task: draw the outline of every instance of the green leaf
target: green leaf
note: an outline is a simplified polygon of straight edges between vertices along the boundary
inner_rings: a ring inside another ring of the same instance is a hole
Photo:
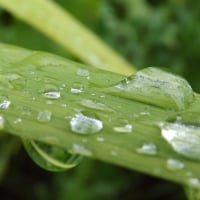
[[[151,93],[148,93],[146,85],[140,85],[142,82],[131,83],[133,87],[140,87],[141,92],[145,93],[149,96],[144,95],[145,100],[135,98],[134,94],[129,99],[125,89],[125,96],[120,89],[120,96],[111,92],[109,88],[115,88],[126,82],[128,88],[130,83],[126,81],[131,79],[120,75],[76,63],[71,61],[51,54],[28,50],[4,44],[0,44],[0,70],[1,74],[0,85],[1,94],[0,101],[0,113],[4,120],[1,120],[1,127],[2,131],[15,135],[21,138],[42,143],[65,150],[72,154],[78,154],[108,162],[146,173],[155,176],[198,188],[200,184],[199,158],[197,153],[200,142],[198,120],[191,126],[194,116],[199,115],[200,111],[199,105],[200,95],[191,93],[191,89],[186,81],[182,78],[173,76],[172,83],[169,78],[171,74],[163,72],[157,69],[151,70],[146,69],[138,74],[144,73],[148,75],[147,80],[142,76],[142,80],[149,84],[149,90],[153,91],[152,95],[155,101],[147,100],[151,98]],[[180,101],[174,101],[177,103],[181,102],[181,107],[175,105],[165,108],[162,104],[160,96],[166,95],[166,100],[163,105],[175,98],[179,98],[180,90],[184,91],[185,95],[181,96]],[[165,84],[155,84],[154,78],[159,79],[156,75],[162,74],[161,78],[165,80]],[[165,138],[167,130],[174,137],[172,141]],[[187,152],[197,156],[190,159]],[[175,85],[175,79],[180,83],[182,80],[182,85]],[[192,147],[194,151],[182,148],[186,146],[188,148]],[[169,90],[166,88],[172,88],[172,97]],[[181,127],[187,127],[186,133]],[[189,138],[195,137],[195,141]],[[160,102],[156,106],[156,101]],[[151,81],[147,81],[151,77]],[[167,91],[167,95],[163,91]]]
[[[94,34],[89,30],[81,24],[73,17],[68,13],[58,6],[55,2],[51,1],[43,0],[32,0],[27,2],[26,0],[20,0],[20,2],[17,0],[0,0],[0,6],[9,11],[15,15],[19,18],[31,25],[49,37],[60,45],[68,50],[73,54],[85,62],[96,67],[115,72],[123,74],[129,75],[134,72],[133,67],[105,44]]]

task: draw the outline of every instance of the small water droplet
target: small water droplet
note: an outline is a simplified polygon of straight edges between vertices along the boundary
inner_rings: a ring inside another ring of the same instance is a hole
[[[88,99],[82,99],[80,103],[85,107],[89,108],[103,111],[112,112],[113,110],[106,105],[102,103]]]
[[[23,139],[23,143],[26,150],[29,155],[33,160],[33,161],[41,167],[47,170],[52,171],[61,171],[69,169],[74,167],[79,164],[82,159],[82,156],[75,154],[68,153],[67,151],[61,148],[51,145],[36,141],[25,139]]]
[[[0,130],[3,130],[5,125],[5,121],[4,117],[0,115]]]
[[[176,122],[160,122],[158,126],[161,128],[161,132],[164,139],[171,145],[175,152],[176,152],[190,159],[200,160],[200,126],[188,124],[184,124],[179,121],[174,121]]]
[[[184,163],[176,159],[171,158],[167,160],[167,169],[174,171],[183,169],[185,167]]]
[[[85,77],[89,77],[90,74],[88,70],[87,69],[79,68],[77,71],[77,75]]]
[[[70,121],[71,130],[76,133],[83,134],[93,134],[98,132],[102,130],[103,128],[103,124],[100,120],[93,117],[88,116],[81,114],[83,113],[79,113],[75,115]]]
[[[191,176],[188,180],[188,185],[195,188],[200,188],[200,179],[192,177]]]
[[[143,116],[147,116],[151,114],[150,113],[145,111],[141,111],[143,112],[138,113]]]
[[[71,152],[79,154],[86,156],[92,156],[92,153],[89,149],[82,145],[78,144],[72,144],[72,148]]]
[[[157,153],[157,146],[155,144],[151,143],[143,143],[145,144],[141,144],[143,145],[137,149],[137,152],[142,154],[151,155],[156,155]]]
[[[6,99],[0,102],[0,109],[7,109],[10,105],[12,103],[8,100]]]
[[[78,83],[74,83],[71,88],[71,90],[70,88],[71,93],[75,94],[79,94],[83,92],[83,85],[82,85]]]
[[[51,91],[44,93],[44,96],[49,99],[59,99],[60,97],[61,96],[59,91]]]
[[[128,133],[132,132],[132,125],[131,124],[127,124],[123,126],[117,126],[113,127],[113,130],[117,132],[121,132]]]
[[[46,110],[42,111],[41,110],[38,114],[37,119],[39,122],[49,122],[51,119],[52,113],[50,111]]]
[[[104,142],[104,140],[105,140],[103,136],[97,136],[96,140],[100,142]]]
[[[14,120],[14,124],[18,124],[22,123],[22,119],[21,118],[17,118]]]

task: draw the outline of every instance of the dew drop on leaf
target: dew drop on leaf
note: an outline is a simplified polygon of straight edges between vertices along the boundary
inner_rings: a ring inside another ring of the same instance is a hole
[[[105,89],[104,91],[114,95],[119,96],[137,101],[164,108],[177,110],[181,110],[185,108],[190,104],[193,99],[193,93],[192,89],[186,80],[180,77],[167,72],[165,72],[157,68],[150,67],[137,72],[136,74],[125,79],[111,87]]]
[[[51,119],[52,113],[50,111],[46,110],[42,111],[41,110],[38,114],[37,119],[39,122],[49,122]]]
[[[60,97],[61,96],[59,91],[51,91],[44,93],[44,96],[49,99],[59,99]]]
[[[19,117],[15,119],[13,123],[16,125],[21,124],[23,120],[21,119],[23,118],[19,118]]]
[[[123,126],[115,126],[114,125],[113,130],[117,132],[128,133],[132,132],[132,125],[131,124],[127,124]]]
[[[77,154],[80,154],[86,156],[92,156],[93,152],[92,154],[92,151],[87,148],[83,145],[77,144],[72,144],[72,149],[69,151]]]
[[[23,139],[23,143],[26,150],[29,155],[36,164],[45,169],[51,171],[63,171],[74,167],[79,164],[82,158],[82,156],[75,154],[68,153],[67,151],[61,148],[51,145],[36,141],[25,139]]]
[[[83,85],[82,85],[78,83],[74,83],[73,85],[72,83],[72,86],[70,90],[71,93],[75,94],[79,94],[83,92]]]
[[[176,159],[170,158],[167,160],[167,169],[173,171],[180,170],[184,168],[185,167],[184,163]]]
[[[103,122],[96,118],[95,117],[87,116],[81,113],[76,113],[74,117],[71,118],[70,123],[71,130],[76,133],[80,134],[84,134],[88,135],[96,133],[102,130],[103,128]]]
[[[156,155],[157,153],[157,146],[155,144],[151,143],[146,143],[142,144],[139,148],[138,147],[136,151],[141,154],[152,155]]]
[[[173,122],[160,122],[158,126],[160,127],[162,136],[172,147],[174,151],[183,156],[190,159],[199,160],[200,162],[200,126],[196,125],[186,124],[180,122],[180,121],[177,121]]]

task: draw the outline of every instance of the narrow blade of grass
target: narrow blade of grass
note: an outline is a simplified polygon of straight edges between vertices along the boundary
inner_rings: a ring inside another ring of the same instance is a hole
[[[0,0],[0,5],[7,10],[30,25],[34,27],[43,33],[76,56],[85,62],[93,66],[103,69],[127,75],[134,73],[134,67],[122,58],[114,51],[110,48],[94,34],[83,25],[81,24],[73,17],[66,11],[59,7],[55,2],[46,0],[28,0],[30,1],[22,0]]]

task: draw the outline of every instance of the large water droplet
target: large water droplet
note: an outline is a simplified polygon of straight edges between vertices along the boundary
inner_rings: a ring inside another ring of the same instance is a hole
[[[141,144],[143,145],[137,149],[137,152],[142,154],[151,155],[156,155],[157,153],[157,146],[155,144],[151,143],[143,143],[145,144]]]
[[[59,99],[60,97],[61,96],[59,91],[51,91],[44,93],[44,96],[49,99]]]
[[[185,167],[184,163],[176,159],[171,158],[167,160],[167,169],[174,171],[176,170],[180,170],[184,168]]]
[[[180,110],[184,109],[193,99],[193,92],[190,86],[186,80],[182,78],[167,72],[165,72],[159,69],[150,67],[145,69],[138,72],[134,75],[123,80],[112,87],[106,89],[103,91],[110,93],[114,95],[123,97],[146,103],[160,107],[165,108],[171,109]]]
[[[50,111],[46,110],[42,111],[41,111],[38,113],[37,120],[41,122],[49,122],[51,119],[52,113]]]
[[[78,113],[72,118],[70,122],[71,130],[76,133],[83,134],[93,134],[98,132],[102,130],[103,128],[103,122],[96,118],[84,115],[82,113]]]
[[[0,130],[3,130],[5,125],[5,121],[4,117],[0,115]]]
[[[161,128],[161,132],[164,139],[171,145],[175,152],[176,152],[190,159],[200,160],[200,126],[188,124],[184,124],[179,121],[175,121],[177,122],[163,122],[159,123],[159,127]]]
[[[82,156],[75,154],[71,154],[66,151],[66,150],[59,148],[55,146],[50,145],[40,142],[33,141],[25,139],[23,139],[23,143],[27,152],[29,155],[33,160],[33,161],[41,167],[47,170],[52,171],[61,171],[69,169],[74,167],[78,164],[79,164],[82,158]]]

